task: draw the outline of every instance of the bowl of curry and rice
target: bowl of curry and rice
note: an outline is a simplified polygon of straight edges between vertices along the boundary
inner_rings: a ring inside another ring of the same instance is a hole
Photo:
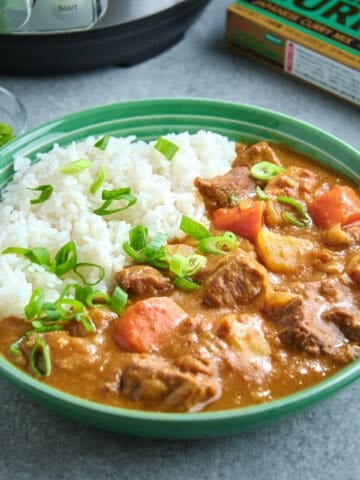
[[[309,125],[271,111],[224,102],[195,99],[156,99],[109,105],[63,117],[22,135],[1,150],[0,257],[0,373],[35,399],[61,413],[102,428],[135,435],[184,438],[232,433],[270,421],[319,401],[360,377],[359,289],[360,285],[360,236],[359,153],[337,139]]]

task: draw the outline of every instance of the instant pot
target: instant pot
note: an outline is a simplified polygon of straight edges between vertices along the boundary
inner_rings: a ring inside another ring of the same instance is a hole
[[[68,72],[110,65],[129,65],[137,63],[157,54],[178,42],[183,36],[186,30],[196,19],[209,0],[0,0],[0,72],[41,73]]]

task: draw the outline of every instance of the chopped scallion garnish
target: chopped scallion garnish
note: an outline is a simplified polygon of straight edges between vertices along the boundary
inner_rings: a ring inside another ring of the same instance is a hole
[[[39,264],[39,265],[50,268],[50,256],[49,252],[46,248],[42,247],[35,247],[31,249],[19,247],[9,247],[2,251],[2,254],[15,254],[22,255],[29,259],[33,263]]]
[[[259,185],[256,188],[256,193],[259,200],[263,201],[267,201],[269,198],[267,194],[263,191]]]
[[[33,292],[28,303],[25,307],[25,315],[28,320],[31,320],[36,317],[40,314],[43,308],[44,302],[44,296],[42,288],[38,288],[33,291]]]
[[[183,215],[181,219],[180,230],[186,234],[197,240],[201,240],[205,238],[210,237],[211,235],[210,231],[202,224],[185,215]]]
[[[147,258],[152,259],[156,258],[157,259],[163,255],[159,255],[159,251],[161,254],[166,253],[161,249],[166,245],[167,241],[167,235],[162,233],[157,233],[149,243],[144,247],[143,252],[143,253]]]
[[[147,244],[148,229],[140,225],[138,225],[134,227],[129,231],[129,241],[132,248],[136,251],[138,251],[144,248]]]
[[[102,199],[104,202],[98,209],[94,210],[94,213],[101,216],[116,213],[124,210],[132,206],[137,202],[137,198],[131,194],[131,189],[127,187],[111,190],[102,190]],[[118,208],[112,209],[107,209],[113,201],[118,201],[125,202],[125,205]]]
[[[97,284],[102,281],[105,275],[105,270],[101,265],[85,262],[80,262],[82,263],[77,263],[73,270],[80,278],[86,286],[93,286]],[[80,273],[80,271],[86,269],[94,269],[99,271],[98,277],[95,281],[89,282],[85,277],[83,273],[84,272]]]
[[[94,145],[97,148],[101,150],[106,150],[108,144],[111,136],[105,135],[99,139]]]
[[[229,196],[229,202],[232,204],[238,204],[240,202],[240,198],[239,198],[232,193]]]
[[[79,160],[73,161],[66,164],[59,168],[59,172],[60,172],[66,175],[73,175],[81,172],[87,169],[92,165],[92,161],[88,159],[81,159]]]
[[[11,354],[12,354],[16,357],[19,357],[23,355],[21,349],[20,350],[21,345],[23,342],[27,337],[26,335],[23,335],[9,346],[9,350]]]
[[[126,292],[119,287],[116,287],[113,292],[109,303],[110,308],[120,316],[123,312],[125,308],[128,298],[128,296]]]
[[[28,190],[39,191],[40,193],[39,197],[35,199],[30,200],[31,205],[32,204],[39,204],[43,203],[50,198],[51,195],[53,191],[53,187],[50,185],[40,185],[39,187],[33,188],[28,188]]]
[[[51,260],[49,251],[43,247],[37,247],[30,249],[19,247],[9,247],[2,252],[4,254],[17,254],[25,256],[27,258],[33,263],[39,264],[48,271],[53,273],[59,277],[64,275],[69,272],[74,272],[82,280],[85,285],[90,286],[96,285],[98,283],[105,277],[105,269],[101,265],[85,262],[77,263],[77,250],[75,242],[69,241],[57,252],[53,261]],[[99,272],[97,280],[89,283],[81,271],[88,268],[95,269]]]
[[[204,253],[225,254],[236,249],[238,245],[237,236],[232,232],[226,232],[220,236],[214,236],[203,239],[198,242],[197,246],[198,250]]]
[[[147,244],[147,229],[141,226],[134,226],[129,232],[129,241],[123,243],[123,249],[128,255],[139,263],[152,265],[157,268],[164,269],[168,268],[168,263],[167,258],[168,258],[165,247],[167,240],[167,234],[159,233]]]
[[[54,271],[57,276],[61,276],[70,271],[74,270],[77,264],[77,251],[75,243],[76,242],[70,241],[60,248],[58,252],[56,253],[54,261],[55,265],[55,269]]]
[[[46,376],[50,375],[51,371],[51,363],[49,346],[47,344],[44,338],[40,335],[35,337],[35,342],[30,354],[30,364],[31,368],[35,374],[42,376]]]
[[[90,316],[86,313],[85,312],[81,312],[76,314],[75,318],[77,322],[82,323],[82,324],[87,332],[92,333],[96,332],[96,327]]]
[[[90,191],[93,195],[94,194],[100,189],[104,182],[107,176],[107,172],[105,167],[102,167],[99,172],[93,183],[92,183],[90,187]]]
[[[262,161],[255,164],[251,167],[250,172],[252,177],[259,180],[266,181],[280,173],[284,171],[284,167],[275,164],[271,162],[266,161]]]
[[[12,127],[6,123],[0,123],[0,147],[1,147],[7,143],[15,137]]]
[[[311,226],[312,222],[311,218],[307,212],[305,206],[297,200],[293,198],[285,196],[278,196],[277,199],[278,202],[288,205],[292,207],[297,211],[299,218],[297,218],[290,212],[283,212],[282,217],[285,221],[287,223],[291,224],[300,228],[303,228]]]
[[[162,154],[168,161],[172,160],[179,149],[179,147],[175,144],[167,139],[162,137],[160,137],[154,146],[154,148]]]
[[[205,265],[207,261],[205,257],[201,255],[191,255],[187,257],[179,254],[175,254],[169,257],[169,270],[175,274],[180,277],[190,277],[196,274]]]
[[[179,289],[182,290],[187,291],[191,291],[196,289],[199,288],[199,284],[196,283],[189,279],[183,277],[177,276],[173,281],[174,286]]]

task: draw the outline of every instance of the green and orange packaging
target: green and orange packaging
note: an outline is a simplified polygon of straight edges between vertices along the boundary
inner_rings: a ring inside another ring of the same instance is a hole
[[[227,16],[227,45],[233,50],[239,53],[245,52],[278,68],[288,74],[312,84],[360,106],[360,0],[239,0],[228,7]]]

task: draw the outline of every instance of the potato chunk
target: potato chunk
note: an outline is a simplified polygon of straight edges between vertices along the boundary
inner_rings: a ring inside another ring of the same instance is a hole
[[[288,235],[283,235],[275,233],[269,230],[264,229],[257,235],[256,244],[257,252],[263,261],[266,267],[276,273],[292,273],[298,271],[299,267],[306,265],[310,262],[310,254],[314,247],[314,244],[308,240]]]
[[[239,316],[232,314],[223,317],[219,320],[216,333],[221,338],[237,350],[249,357],[258,356],[268,356],[272,353],[270,347],[262,331],[261,319],[255,315],[245,315]]]

